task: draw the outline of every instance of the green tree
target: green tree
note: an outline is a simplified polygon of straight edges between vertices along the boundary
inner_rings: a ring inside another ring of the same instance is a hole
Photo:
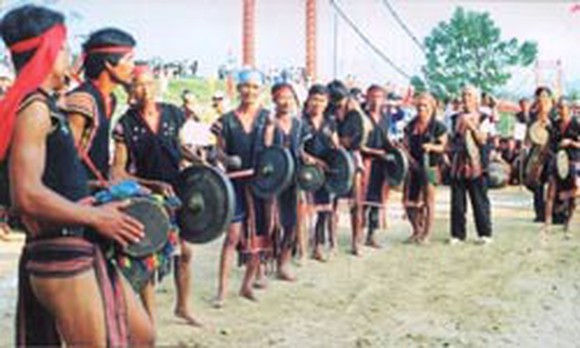
[[[477,86],[484,91],[493,93],[497,87],[505,85],[511,77],[510,67],[521,66],[528,66],[535,61],[537,53],[537,43],[527,41],[521,44],[514,38],[507,40],[501,39],[501,29],[495,25],[488,12],[481,13],[465,10],[458,6],[449,22],[440,22],[424,40],[426,63],[422,68],[423,77],[415,76],[410,80],[417,91],[429,90],[440,97],[457,94],[463,85],[470,84]]]

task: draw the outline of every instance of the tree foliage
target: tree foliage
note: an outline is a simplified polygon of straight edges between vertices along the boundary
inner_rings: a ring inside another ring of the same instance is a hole
[[[497,27],[487,12],[482,13],[465,10],[458,6],[449,22],[440,22],[424,40],[426,63],[422,68],[423,77],[415,76],[410,80],[417,91],[429,90],[439,96],[447,96],[457,94],[463,85],[470,84],[477,86],[484,91],[491,92],[507,83],[511,76],[509,67],[522,66],[528,66],[535,61],[537,53],[537,43],[526,41],[520,44],[515,37],[505,41],[501,37],[501,29]]]

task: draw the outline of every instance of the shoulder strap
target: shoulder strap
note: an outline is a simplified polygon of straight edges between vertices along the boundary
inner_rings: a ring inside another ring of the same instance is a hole
[[[269,113],[266,109],[261,109],[258,114],[255,127],[253,136],[252,153],[252,167],[259,156],[264,147],[264,135]]]

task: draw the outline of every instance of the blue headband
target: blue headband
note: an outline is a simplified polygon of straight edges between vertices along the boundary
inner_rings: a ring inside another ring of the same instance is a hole
[[[242,85],[243,84],[254,84],[260,86],[264,85],[264,77],[262,73],[257,70],[250,69],[246,69],[241,71],[240,71],[238,75],[238,84]]]

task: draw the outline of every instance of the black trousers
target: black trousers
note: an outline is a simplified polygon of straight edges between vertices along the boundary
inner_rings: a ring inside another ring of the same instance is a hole
[[[545,219],[545,186],[546,185],[542,184],[535,187],[534,186],[533,195],[533,200],[535,215],[535,219],[540,221],[544,221]]]
[[[368,237],[372,236],[376,229],[380,228],[379,227],[380,214],[379,207],[373,206],[367,206],[369,207],[365,207],[365,211],[364,212],[366,216],[367,214],[368,220],[367,218],[368,226]]]
[[[485,236],[490,237],[492,234],[490,203],[487,190],[487,180],[484,176],[476,179],[453,179],[451,182],[451,236],[464,241],[466,237],[466,216],[467,204],[466,195],[469,194],[470,199],[474,216],[477,233],[479,237]]]
[[[330,225],[332,217],[331,213],[326,211],[321,211],[323,212],[318,212],[317,220],[315,226],[315,233],[314,240],[316,244],[324,245],[325,243],[327,232],[327,230],[329,234]]]

